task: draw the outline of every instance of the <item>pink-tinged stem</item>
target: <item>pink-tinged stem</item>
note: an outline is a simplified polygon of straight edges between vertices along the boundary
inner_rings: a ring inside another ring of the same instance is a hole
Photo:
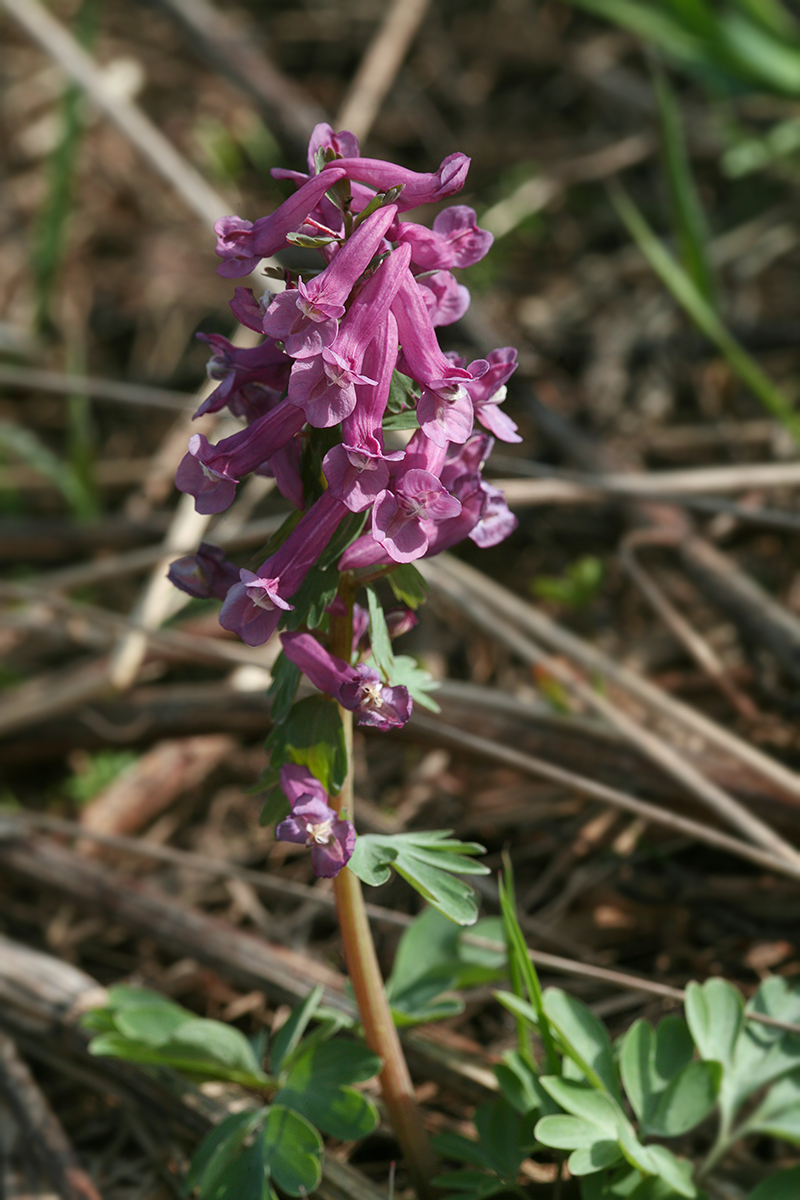
[[[383,1062],[380,1078],[383,1100],[420,1200],[431,1198],[430,1184],[438,1169],[414,1094],[412,1082],[389,1006],[366,912],[360,879],[345,867],[336,877],[334,883],[338,919],[346,963],[368,1046]],[[331,652],[350,662],[353,631],[352,619],[353,581],[345,575],[341,578],[340,595],[345,603],[346,613],[331,616]],[[353,801],[352,712],[339,708],[344,725],[348,759],[347,778],[339,796],[330,801],[335,809],[345,811],[348,819],[353,820]]]

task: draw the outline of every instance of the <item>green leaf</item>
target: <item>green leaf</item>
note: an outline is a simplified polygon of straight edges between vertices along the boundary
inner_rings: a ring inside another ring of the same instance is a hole
[[[579,1177],[596,1172],[615,1165],[623,1157],[618,1145],[615,1141],[607,1140],[599,1140],[585,1148],[576,1150],[568,1157],[568,1167],[573,1176]]]
[[[369,613],[369,632],[372,654],[376,667],[383,676],[385,681],[391,684],[395,683],[393,676],[394,668],[394,657],[389,634],[383,610],[373,589],[366,588]]]
[[[188,1193],[199,1187],[201,1200],[218,1195],[218,1186],[241,1151],[246,1139],[264,1118],[263,1109],[232,1114],[223,1119],[202,1141],[194,1155],[184,1183],[184,1190]],[[256,1194],[260,1199],[261,1193]]]
[[[281,651],[272,667],[272,679],[267,695],[270,702],[270,715],[273,723],[280,724],[286,719],[292,707],[301,675],[300,669],[287,658],[285,654]]]
[[[506,1051],[503,1056],[503,1061],[495,1065],[494,1070],[503,1095],[515,1110],[522,1115],[537,1113],[548,1115],[557,1113],[557,1107],[548,1094],[542,1087],[535,1067],[517,1051]]]
[[[386,410],[387,414],[396,414],[405,409],[414,409],[418,398],[418,388],[412,379],[395,369],[392,376]]]
[[[135,1062],[172,1067],[187,1074],[221,1080],[229,1080],[258,1088],[267,1086],[272,1080],[258,1066],[249,1042],[237,1029],[214,1021],[193,1017],[173,1032],[169,1040],[156,1045],[115,1032],[104,1033],[93,1039],[89,1047],[90,1053],[99,1056],[112,1056]]]
[[[396,655],[394,659],[392,681],[393,686],[406,686],[415,703],[419,704],[430,711],[439,712],[441,707],[430,697],[429,693],[437,689],[440,685],[427,670],[419,666],[417,662],[413,657],[406,655]]]
[[[321,695],[314,695],[303,699],[294,705],[283,724],[274,727],[266,741],[271,766],[276,768],[289,762],[306,766],[331,795],[335,795],[341,790],[346,776],[347,762],[344,729],[337,705],[330,699]]]
[[[415,611],[427,599],[428,587],[424,578],[416,567],[412,563],[397,565],[387,575],[387,579],[397,599]]]
[[[480,1105],[476,1110],[474,1118],[480,1144],[486,1156],[488,1165],[502,1178],[516,1182],[520,1165],[532,1147],[530,1138],[524,1135],[528,1125],[505,1099],[501,1097],[491,1102]]]
[[[344,1039],[301,1046],[291,1063],[284,1085],[274,1098],[274,1102],[283,1104],[300,1113],[325,1133],[343,1140],[355,1140],[371,1132],[378,1122],[377,1110],[370,1099],[349,1085],[366,1081],[376,1075],[380,1069],[380,1059],[369,1051],[363,1044]]]
[[[800,1067],[800,1036],[748,1019],[738,1037],[727,1084],[734,1105],[738,1106],[757,1090]],[[788,981],[779,976],[771,976],[764,980],[746,1007],[745,1013],[758,1013],[788,1023],[797,1023],[800,1019],[800,986],[797,981]]]
[[[545,1116],[537,1123],[535,1131],[537,1139],[544,1145],[557,1149],[570,1150],[592,1146],[601,1139],[597,1125],[579,1117],[568,1115],[564,1116]],[[617,1148],[617,1157],[621,1156]],[[616,1140],[612,1142],[616,1147]]]
[[[270,1047],[270,1063],[273,1073],[278,1074],[285,1062],[295,1051],[305,1031],[318,1009],[324,993],[323,985],[319,985],[311,991],[302,1004],[296,1007],[271,1040]]]
[[[115,1013],[114,1026],[124,1037],[154,1046],[161,1046],[170,1041],[179,1028],[195,1018],[186,1010],[165,1001],[164,1005],[145,1005],[139,1008],[126,1007]]]
[[[419,428],[419,421],[416,413],[413,409],[409,409],[393,414],[388,414],[383,418],[382,427],[385,432],[413,429]]]
[[[447,1172],[437,1176],[432,1182],[437,1187],[452,1189],[458,1196],[458,1200],[485,1200],[501,1193],[508,1194],[508,1184],[504,1181],[480,1171],[461,1170],[456,1172]]]
[[[709,232],[694,182],[684,140],[679,109],[666,75],[656,68],[655,75],[655,88],[658,105],[666,177],[669,185],[671,204],[678,245],[684,268],[700,294],[711,308],[716,308],[716,291],[711,268],[706,249],[709,243]]]
[[[260,1141],[263,1151],[265,1166],[276,1185],[293,1197],[305,1195],[315,1190],[322,1178],[321,1159],[324,1145],[316,1129],[298,1113],[281,1105],[273,1103],[266,1116]]]
[[[458,928],[434,908],[426,908],[404,932],[399,942],[391,973],[386,983],[386,992],[397,1024],[404,1025],[434,1020],[463,1011],[464,1005],[460,998],[452,997],[441,999],[442,993],[457,986],[459,965],[458,954]]]
[[[55,454],[29,429],[11,422],[0,421],[0,450],[8,451],[55,486],[77,517],[86,518],[96,515],[96,506],[94,498],[70,463],[63,461]]]
[[[787,1170],[779,1172],[762,1181],[748,1196],[746,1200],[796,1200],[800,1193],[800,1165]]]
[[[620,1103],[621,1098],[616,1065],[608,1033],[600,1021],[585,1005],[560,989],[548,988],[544,994],[544,1009],[549,1021],[558,1033],[565,1053],[578,1065],[593,1085],[606,1091]]]
[[[674,1077],[661,1095],[655,1110],[647,1126],[646,1132],[663,1137],[679,1137],[701,1123],[709,1114],[715,1105],[722,1075],[722,1067],[717,1062],[691,1062]]]
[[[744,1005],[740,993],[727,982],[720,979],[711,979],[700,985],[691,981],[686,988],[685,1009],[688,1024],[701,1058],[707,1061],[719,1061],[726,1070],[732,1065],[734,1053],[743,1022]]]
[[[800,1070],[784,1077],[772,1086],[762,1102],[746,1121],[742,1133],[763,1133],[796,1144],[800,1144]]]
[[[632,1130],[619,1104],[607,1093],[586,1085],[554,1076],[542,1076],[540,1082],[549,1095],[570,1114],[594,1125],[599,1133],[595,1136],[616,1137],[624,1130]],[[537,1124],[537,1138],[539,1128]]]
[[[663,283],[705,336],[716,346],[740,380],[749,388],[772,415],[782,422],[796,440],[800,442],[800,420],[787,399],[765,374],[759,365],[732,335],[703,297],[690,277],[668,252],[647,224],[644,218],[619,184],[611,189],[612,199],[618,213],[646,259]]]
[[[435,908],[460,925],[472,925],[477,918],[478,904],[473,890],[452,874],[486,874],[489,870],[469,856],[485,852],[483,847],[475,843],[464,843],[450,838],[449,831],[432,831],[393,835],[364,835],[359,837],[348,868],[369,886],[380,886],[388,880],[391,866]]]
[[[694,1045],[686,1022],[678,1017],[672,1016],[664,1019],[655,1031],[645,1020],[637,1020],[623,1039],[620,1056],[620,1070],[625,1091],[638,1118],[646,1132],[662,1096],[671,1080],[693,1060]]]

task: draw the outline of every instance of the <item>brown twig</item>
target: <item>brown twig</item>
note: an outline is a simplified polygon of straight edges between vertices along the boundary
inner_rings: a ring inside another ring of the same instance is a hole
[[[430,0],[393,0],[374,38],[364,55],[335,119],[335,128],[349,130],[362,140],[367,137],[429,7]]]
[[[254,31],[234,22],[229,15],[204,0],[159,0],[160,5],[180,24],[208,60],[256,103],[274,136],[282,145],[291,159],[305,159],[308,140],[314,126],[326,119],[324,111],[298,83],[279,71],[260,49]]]
[[[37,0],[0,0],[6,11],[53,60],[89,95],[92,100],[123,133],[162,178],[168,182],[206,226],[230,211],[230,206],[185,159],[134,103],[111,88],[93,60],[65,27],[58,22]]]
[[[575,677],[574,673],[548,657],[545,652],[527,637],[504,624],[498,624],[495,610],[479,598],[479,593],[465,584],[460,563],[443,556],[437,563],[425,563],[424,572],[427,578],[488,632],[508,646],[525,661],[533,665],[541,666],[564,687],[611,724],[622,736],[674,778],[680,781],[691,794],[728,824],[745,834],[754,844],[769,850],[780,858],[800,867],[800,854],[772,829],[742,806],[728,793],[708,779],[660,737],[640,725],[599,692]]]
[[[443,566],[462,583],[467,590],[485,599],[498,614],[522,629],[551,651],[564,656],[588,673],[605,679],[644,704],[653,715],[675,722],[683,731],[700,738],[745,764],[762,777],[769,780],[796,804],[800,799],[800,778],[788,769],[697,710],[672,697],[554,621],[541,611],[473,568],[446,555],[441,555],[434,567]],[[429,560],[422,560],[422,570],[428,570]]]
[[[101,1200],[100,1194],[88,1175],[80,1165],[62,1127],[23,1059],[19,1055],[12,1039],[0,1032],[0,1091],[10,1108],[15,1120],[35,1155],[41,1162],[59,1196],[66,1200]]]

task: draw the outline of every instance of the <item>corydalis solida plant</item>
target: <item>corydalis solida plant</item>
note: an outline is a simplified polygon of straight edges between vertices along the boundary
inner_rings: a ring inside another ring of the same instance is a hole
[[[477,226],[474,210],[460,204],[439,212],[431,229],[404,218],[412,209],[454,196],[464,185],[470,159],[453,153],[433,173],[418,173],[381,160],[362,158],[354,135],[320,124],[310,139],[307,174],[275,171],[297,184],[295,194],[270,215],[252,223],[233,216],[217,221],[219,273],[231,279],[248,275],[265,258],[293,243],[320,251],[320,270],[302,275],[283,270],[286,289],[276,296],[237,286],[231,306],[238,321],[265,336],[256,349],[238,349],[217,334],[205,338],[214,353],[208,371],[218,385],[199,411],[231,410],[247,427],[214,445],[195,434],[176,475],[178,489],[194,496],[198,512],[216,514],[228,508],[244,475],[270,475],[294,509],[257,570],[234,568],[214,546],[172,565],[172,581],[192,595],[222,598],[220,623],[252,647],[264,643],[283,625],[282,650],[274,671],[271,769],[284,797],[275,810],[278,837],[309,846],[315,873],[334,877],[345,953],[368,1042],[384,1061],[384,1096],[420,1191],[432,1169],[372,949],[356,875],[371,883],[384,881],[391,864],[440,909],[465,924],[475,919],[470,888],[451,876],[484,870],[468,856],[479,849],[435,832],[391,846],[391,839],[356,838],[352,820],[351,720],[389,731],[409,720],[413,698],[425,704],[423,673],[391,651],[390,626],[371,592],[368,615],[353,602],[358,587],[386,574],[397,595],[418,603],[422,594],[410,564],[469,538],[483,548],[503,540],[517,524],[499,492],[481,477],[494,440],[520,441],[515,425],[500,407],[517,353],[505,347],[470,363],[440,349],[436,329],[460,319],[470,298],[450,269],[472,266],[487,253],[493,238]],[[293,703],[301,672],[319,693]]]

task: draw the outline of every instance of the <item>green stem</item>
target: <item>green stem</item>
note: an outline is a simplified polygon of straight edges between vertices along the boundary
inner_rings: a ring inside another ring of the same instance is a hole
[[[368,1046],[382,1059],[383,1065],[379,1078],[385,1105],[420,1200],[431,1197],[430,1182],[438,1169],[414,1094],[413,1085],[390,1009],[370,929],[359,879],[345,868],[336,877],[334,883],[338,919],[346,963]],[[342,575],[339,594],[345,605],[345,613],[331,618],[331,652],[349,662],[351,658],[353,585],[351,576]],[[340,708],[344,727],[348,758],[347,777],[339,797],[332,799],[332,805],[353,819],[352,712]]]

